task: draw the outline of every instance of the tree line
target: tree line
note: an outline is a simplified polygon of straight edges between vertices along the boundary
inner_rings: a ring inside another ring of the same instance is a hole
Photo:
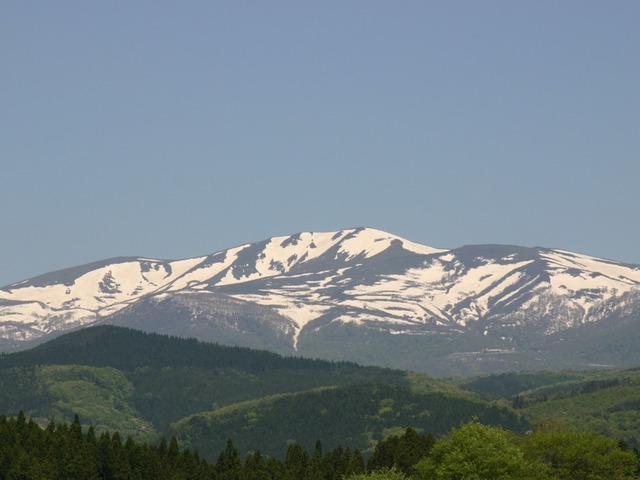
[[[365,459],[360,451],[340,446],[325,452],[319,440],[311,452],[295,442],[289,444],[283,458],[264,455],[259,451],[252,451],[242,459],[231,439],[213,461],[208,461],[192,450],[181,448],[174,436],[155,445],[137,443],[130,437],[124,441],[117,432],[97,435],[93,427],[83,429],[77,416],[71,424],[50,424],[44,428],[21,413],[16,417],[0,416],[0,480],[56,480],[60,479],[111,480],[165,479],[170,480],[396,480],[410,479],[421,480],[623,480],[640,478],[638,470],[638,453],[611,439],[591,432],[576,432],[541,424],[535,431],[521,436],[500,427],[491,427],[473,420],[436,439],[430,434],[422,434],[409,427],[402,435],[391,435],[377,444],[369,459]]]

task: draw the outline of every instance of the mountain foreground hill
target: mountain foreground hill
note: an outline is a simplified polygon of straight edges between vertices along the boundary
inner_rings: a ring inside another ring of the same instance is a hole
[[[490,400],[509,400],[513,407],[529,421],[534,427],[544,425],[553,426],[557,429],[597,432],[616,440],[625,442],[631,448],[640,448],[640,367],[624,369],[597,369],[574,371],[553,371],[513,372],[489,375],[470,379],[459,379],[460,386],[475,392]]]
[[[16,416],[21,411],[45,425],[50,422],[71,421],[77,414],[83,424],[92,424],[98,432],[107,430],[147,441],[157,441],[160,436],[175,436],[183,445],[195,448],[205,457],[218,454],[230,438],[243,454],[257,449],[266,454],[282,456],[293,440],[311,451],[318,439],[328,448],[344,445],[366,452],[391,433],[401,432],[409,426],[437,436],[475,417],[488,424],[497,424],[521,432],[529,425],[511,410],[481,399],[446,382],[423,375],[376,367],[364,367],[351,363],[284,357],[270,352],[202,343],[192,339],[180,339],[110,326],[96,326],[66,334],[30,350],[0,356],[0,413]]]
[[[0,344],[5,351],[26,347],[71,330],[97,324],[109,324],[292,355],[354,361],[443,375],[546,368],[584,368],[595,365],[632,365],[640,363],[640,351],[635,347],[640,339],[640,267],[556,249],[495,245],[479,245],[450,249],[431,248],[376,229],[358,228],[336,232],[308,232],[273,238],[200,257],[174,261],[135,257],[110,259],[39,276],[0,289]]]

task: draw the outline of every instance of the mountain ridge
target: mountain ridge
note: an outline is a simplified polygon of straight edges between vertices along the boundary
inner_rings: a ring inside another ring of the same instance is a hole
[[[76,328],[107,323],[225,343],[267,348],[280,353],[324,356],[323,350],[334,348],[327,342],[352,343],[357,339],[339,340],[339,332],[354,331],[361,341],[402,336],[408,345],[417,343],[407,337],[441,337],[458,344],[446,354],[457,354],[480,347],[508,354],[526,350],[526,345],[590,325],[634,322],[640,310],[640,267],[559,249],[493,244],[464,246],[449,250],[422,245],[380,230],[362,227],[334,232],[303,232],[288,236],[280,236],[197,257],[179,260],[161,260],[144,257],[116,257],[46,274],[0,288],[0,337],[5,345],[36,340]],[[348,347],[344,353],[346,359],[360,361],[352,357]],[[431,339],[423,344],[432,350]]]

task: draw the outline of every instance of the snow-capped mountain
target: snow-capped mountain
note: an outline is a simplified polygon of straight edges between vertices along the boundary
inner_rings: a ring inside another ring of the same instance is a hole
[[[172,261],[143,258],[115,258],[47,274],[0,289],[0,337],[7,346],[40,339],[69,330],[98,323],[113,323],[148,330],[284,352],[334,358],[343,358],[442,373],[455,363],[465,368],[529,368],[562,357],[557,351],[570,351],[578,363],[589,363],[593,352],[575,352],[597,337],[597,351],[611,338],[631,340],[632,336],[620,333],[640,322],[640,267],[555,249],[494,245],[466,246],[452,250],[427,247],[375,229],[359,228],[334,232],[310,232],[274,238],[201,257]],[[592,364],[606,359],[596,353]],[[614,363],[634,361],[628,358]]]

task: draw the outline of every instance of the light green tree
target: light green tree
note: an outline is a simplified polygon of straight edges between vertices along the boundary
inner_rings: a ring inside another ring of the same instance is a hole
[[[521,449],[514,443],[512,434],[499,427],[488,427],[475,420],[454,429],[449,434],[436,442],[429,456],[417,463],[416,468],[418,478],[425,480],[490,480],[537,479],[546,478],[543,471],[527,461]]]
[[[524,438],[523,448],[526,457],[532,461],[544,464],[552,475],[552,479],[563,480],[624,480],[636,478],[636,473],[638,466],[638,458],[634,452],[621,449],[616,441],[593,432],[554,431],[540,430]]]

